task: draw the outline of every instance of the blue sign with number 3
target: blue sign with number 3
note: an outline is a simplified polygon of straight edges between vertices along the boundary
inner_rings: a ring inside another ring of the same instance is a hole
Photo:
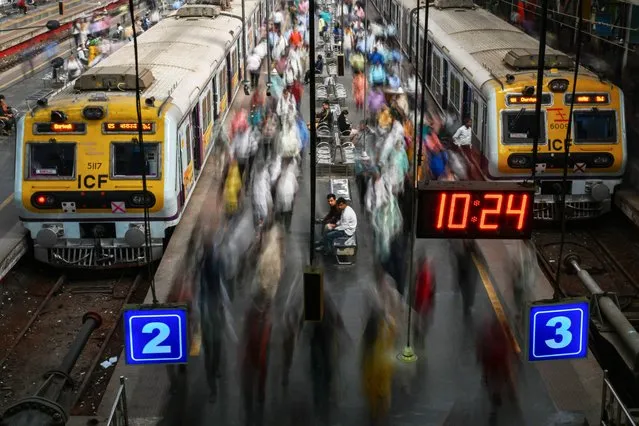
[[[588,344],[589,306],[588,301],[580,301],[556,304],[534,305],[530,308],[529,319],[529,346],[528,351],[529,361],[538,361],[577,358],[583,358],[587,356]]]
[[[124,334],[126,358],[127,364],[134,364],[183,363],[187,362],[188,352],[187,311],[183,308],[153,308],[151,309],[138,309],[126,310],[124,314]]]

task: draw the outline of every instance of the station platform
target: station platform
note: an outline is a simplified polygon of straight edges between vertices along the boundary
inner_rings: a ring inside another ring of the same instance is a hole
[[[598,424],[602,381],[602,373],[592,355],[585,360],[533,364],[525,361],[523,331],[518,325],[510,287],[509,253],[515,241],[479,241],[479,255],[476,259],[476,299],[470,322],[464,320],[455,264],[450,253],[450,242],[445,240],[416,240],[415,258],[425,254],[432,257],[436,266],[436,287],[434,320],[428,332],[425,346],[414,348],[420,359],[415,363],[398,365],[394,388],[390,425],[489,425],[489,404],[476,354],[476,344],[484,323],[497,318],[512,339],[512,351],[518,358],[516,373],[511,378],[517,397],[507,403],[498,418],[498,425],[549,425],[551,417],[562,411],[580,412],[587,417],[591,425]],[[221,383],[217,403],[209,403],[200,344],[194,342],[186,371],[187,383],[178,389],[171,386],[167,368],[163,366],[130,366],[118,361],[95,419],[103,422],[113,406],[121,375],[127,378],[127,405],[131,425],[242,425],[242,410],[239,371],[237,367],[238,349],[232,342],[225,342]],[[366,299],[375,280],[372,230],[361,207],[355,184],[350,178],[351,203],[358,217],[358,251],[355,264],[348,266],[336,265],[334,258],[319,256],[318,260],[325,273],[324,286],[339,308],[352,344],[343,348],[339,364],[331,425],[369,425],[366,405],[361,393],[360,364],[360,344],[367,308]],[[280,322],[276,321],[272,335],[265,419],[265,425],[287,425],[314,424],[308,345],[303,335],[297,348],[287,391],[281,386],[282,356],[282,335]],[[166,301],[172,285],[183,272],[181,268],[196,221],[218,215],[222,204],[217,202],[219,168],[211,159],[206,167],[183,221],[178,227],[156,274],[157,295],[161,302]],[[295,205],[291,230],[286,242],[286,266],[274,307],[276,315],[290,287],[301,280],[308,258],[310,219],[309,162],[306,158]],[[319,217],[327,208],[326,195],[330,189],[329,177],[318,179],[316,199]],[[553,293],[540,271],[535,288],[528,291],[531,299],[544,299]],[[238,296],[233,307],[236,331],[242,329],[242,317],[248,302]],[[352,105],[348,104],[354,126],[361,119]],[[308,111],[308,100],[305,92],[302,111]],[[349,76],[338,79],[349,88]],[[405,344],[399,341],[397,353]]]

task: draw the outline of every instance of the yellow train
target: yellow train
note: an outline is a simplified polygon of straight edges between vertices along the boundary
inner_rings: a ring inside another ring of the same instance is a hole
[[[524,180],[531,175],[537,69],[538,41],[516,27],[468,1],[456,0],[437,0],[429,6],[426,85],[438,108],[454,116],[459,126],[465,116],[472,119],[472,141],[475,160],[487,180]],[[623,92],[619,88],[584,68],[580,68],[576,86],[576,97],[572,123],[567,204],[568,219],[584,219],[597,217],[611,210],[612,194],[620,183],[625,170],[627,155]],[[564,149],[573,84],[574,61],[564,53],[547,47],[542,97],[542,133],[536,166],[541,180],[535,199],[535,219],[554,220],[558,218],[558,197],[564,162]],[[416,19],[415,2],[411,0],[372,0],[387,21],[397,23],[397,40],[407,56],[415,58],[416,34],[419,34],[419,74],[422,68],[425,20],[422,6],[419,25]]]
[[[34,255],[37,260],[59,266],[92,268],[136,265],[159,259],[172,229],[178,224],[228,113],[229,107],[241,86],[243,29],[240,4],[224,12],[212,5],[186,5],[138,37],[140,68],[139,82],[141,87],[144,149],[139,148],[135,95],[135,74],[132,43],[123,47],[61,90],[41,99],[17,124],[15,199],[20,211],[20,218],[33,241]],[[249,49],[256,43],[257,29],[262,21],[266,4],[261,0],[245,0]],[[151,259],[146,256],[143,215],[145,203],[150,208]],[[142,161],[146,164],[147,194],[142,192]]]

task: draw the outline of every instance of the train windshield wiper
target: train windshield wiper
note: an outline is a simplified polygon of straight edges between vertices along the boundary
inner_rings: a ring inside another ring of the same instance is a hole
[[[512,131],[514,130],[519,120],[525,111],[526,110],[525,108],[521,108],[521,109],[510,123],[509,126],[509,130]]]

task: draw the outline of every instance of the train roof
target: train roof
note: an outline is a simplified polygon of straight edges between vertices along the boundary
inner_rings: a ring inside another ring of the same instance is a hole
[[[507,74],[536,73],[536,65],[532,66],[536,61],[540,42],[516,26],[512,25],[486,10],[476,6],[472,8],[437,8],[431,3],[429,9],[429,32],[439,47],[448,49],[449,54],[460,68],[466,68],[476,85],[481,88],[487,81],[497,79],[504,80]],[[571,68],[575,62],[566,54],[550,47],[546,47],[546,61],[561,64],[558,68]],[[512,67],[506,60],[529,63],[521,68]],[[410,0],[401,0],[410,11],[414,6]],[[580,74],[595,75],[584,68],[580,67]],[[423,10],[420,14],[420,21],[423,29],[425,21]]]
[[[154,97],[161,102],[170,95],[173,103],[185,114],[208,78],[224,60],[225,54],[242,32],[241,7],[239,3],[233,4],[230,10],[222,11],[216,16],[180,16],[179,11],[165,18],[138,37],[138,49],[140,75],[145,70],[149,70],[153,77],[149,84],[141,91],[144,97]],[[81,76],[88,80],[104,75],[110,75],[119,70],[127,70],[134,75],[134,44],[130,42],[101,61]],[[74,96],[88,96],[101,89],[79,92],[71,85],[59,93]],[[246,17],[251,16],[259,2],[255,0],[246,0]],[[109,95],[134,95],[135,91],[120,91],[116,90],[108,91]],[[198,5],[198,7],[209,8],[215,7]]]

